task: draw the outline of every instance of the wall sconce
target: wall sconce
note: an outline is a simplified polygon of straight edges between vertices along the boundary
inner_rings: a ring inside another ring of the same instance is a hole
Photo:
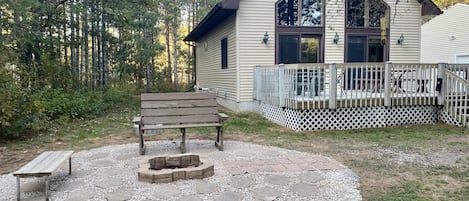
[[[334,38],[333,37],[333,42],[334,44],[338,44],[339,39],[340,39],[338,34],[336,31]]]
[[[266,32],[263,37],[262,40],[263,43],[266,44],[267,44],[268,40],[269,40],[269,36],[268,32]]]
[[[401,36],[398,38],[397,43],[398,45],[402,45],[404,41],[404,37],[402,33]]]

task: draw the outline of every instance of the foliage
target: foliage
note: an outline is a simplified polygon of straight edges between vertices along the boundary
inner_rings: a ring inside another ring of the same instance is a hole
[[[192,29],[218,0],[143,0],[139,1],[123,0],[66,0],[54,1],[32,0],[5,0],[0,2],[0,75],[1,95],[0,132],[1,138],[10,138],[48,128],[51,120],[55,122],[71,119],[82,119],[102,113],[116,104],[127,101],[132,93],[145,91],[164,92],[185,89],[177,87],[194,82],[191,69],[193,64],[191,48],[182,43],[182,37]],[[168,42],[161,40],[161,30],[168,28]]]
[[[31,131],[38,131],[45,130],[49,127],[51,123],[61,123],[70,119],[86,119],[100,114],[112,108],[114,105],[124,103],[131,99],[132,94],[128,90],[115,88],[101,91],[87,91],[83,90],[77,91],[65,91],[57,89],[53,89],[31,93],[25,93],[16,86],[18,90],[11,90],[15,86],[10,84],[11,88],[5,88],[9,86],[2,83],[2,89],[9,90],[18,93],[8,93],[8,96],[2,96],[0,106],[6,109],[1,112],[0,118],[2,131],[2,138],[6,138],[19,137],[20,132]]]
[[[442,9],[446,9],[456,4],[457,3],[462,3],[469,4],[469,0],[433,0],[433,1],[436,5]]]

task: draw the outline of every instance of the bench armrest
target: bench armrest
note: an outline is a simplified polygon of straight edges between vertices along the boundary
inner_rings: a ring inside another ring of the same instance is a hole
[[[229,116],[223,113],[218,113],[219,118],[223,121],[224,121],[229,118]]]
[[[141,120],[141,117],[133,117],[132,123],[133,122],[135,124],[139,124]]]

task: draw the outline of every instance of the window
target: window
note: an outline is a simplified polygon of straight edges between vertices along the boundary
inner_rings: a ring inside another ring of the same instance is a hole
[[[387,45],[389,29],[389,6],[382,0],[346,0],[346,12],[347,10],[346,19],[346,54],[345,62],[381,62],[389,60],[389,45]]]
[[[227,38],[223,38],[221,41],[221,69],[227,69],[228,67],[228,43]]]
[[[279,0],[276,4],[276,23],[276,63],[292,64],[295,63],[317,63],[322,62],[323,49],[324,21],[324,7],[323,0]]]
[[[278,59],[278,63],[290,64],[295,63],[319,63],[320,47],[320,36],[309,35],[293,34],[288,35],[279,35],[279,45],[278,52],[279,50]]]
[[[381,27],[381,23],[386,23],[388,17],[387,10],[387,5],[380,0],[348,0],[347,7],[347,27]]]
[[[322,26],[322,16],[323,18],[322,11],[322,0],[280,0],[277,4],[277,25],[284,26]],[[299,17],[299,13],[301,13],[300,20]]]

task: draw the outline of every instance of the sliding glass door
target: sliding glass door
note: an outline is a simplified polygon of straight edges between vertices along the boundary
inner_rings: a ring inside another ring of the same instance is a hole
[[[279,35],[278,59],[278,63],[288,64],[299,63],[316,63],[320,62],[320,37],[312,35],[304,35],[298,34],[296,35]]]

